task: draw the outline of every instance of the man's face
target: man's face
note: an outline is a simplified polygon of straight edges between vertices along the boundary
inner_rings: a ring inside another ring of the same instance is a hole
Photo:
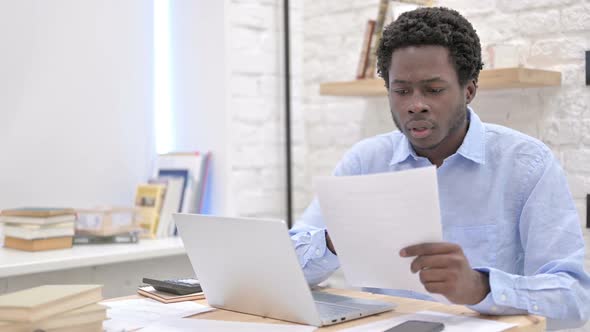
[[[464,127],[466,119],[466,107],[471,98],[469,88],[460,86],[457,74],[451,62],[448,49],[441,46],[411,46],[394,50],[389,71],[389,97],[391,112],[395,123],[399,130],[403,132],[417,152],[442,149],[456,143],[457,132]],[[474,83],[470,82],[467,86],[471,84],[474,89]]]

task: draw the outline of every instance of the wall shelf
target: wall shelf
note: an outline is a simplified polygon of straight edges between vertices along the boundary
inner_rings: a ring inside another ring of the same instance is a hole
[[[135,261],[180,255],[186,254],[181,237],[171,237],[151,240],[143,239],[137,244],[108,244],[86,245],[76,245],[69,249],[34,252],[28,252],[4,248],[0,248],[0,278],[16,276],[85,267],[98,266],[117,263],[128,263]]]
[[[561,72],[536,69],[518,68],[504,68],[500,69],[481,70],[479,78],[479,89],[502,89],[525,88],[557,86],[561,85]],[[387,91],[381,78],[375,79],[367,79],[350,81],[334,82],[320,83],[320,95],[331,96],[387,96]]]
[[[391,2],[405,3],[409,4],[413,4],[431,7],[434,3],[434,0],[394,0]]]

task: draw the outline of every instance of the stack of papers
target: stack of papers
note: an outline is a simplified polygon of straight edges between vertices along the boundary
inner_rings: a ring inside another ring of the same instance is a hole
[[[133,299],[108,302],[102,302],[103,305],[108,306],[107,315],[110,318],[102,324],[107,332],[116,332],[132,330],[142,328],[151,324],[168,319],[185,317],[214,310],[214,308],[192,302],[184,302],[164,304],[151,299]]]

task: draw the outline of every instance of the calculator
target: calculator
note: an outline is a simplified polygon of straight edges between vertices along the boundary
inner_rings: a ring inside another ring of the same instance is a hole
[[[203,291],[198,280],[193,278],[175,279],[170,279],[162,280],[147,278],[143,278],[142,282],[150,285],[155,289],[163,292],[170,293],[178,295],[185,295],[193,293],[198,293]]]

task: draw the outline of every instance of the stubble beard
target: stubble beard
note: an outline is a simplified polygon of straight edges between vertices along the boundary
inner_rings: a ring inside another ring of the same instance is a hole
[[[459,104],[455,109],[453,116],[450,121],[451,124],[448,131],[444,137],[438,142],[430,146],[418,148],[421,150],[432,150],[437,148],[444,142],[454,133],[458,131],[467,120],[467,104]],[[397,127],[406,137],[411,144],[411,140],[407,132],[405,127],[401,125],[400,121],[396,115],[397,114],[394,110],[390,110],[394,122]],[[437,125],[436,127],[441,128]]]

